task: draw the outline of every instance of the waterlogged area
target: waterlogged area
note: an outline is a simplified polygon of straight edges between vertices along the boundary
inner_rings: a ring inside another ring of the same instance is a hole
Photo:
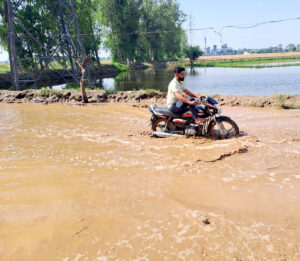
[[[240,95],[263,96],[272,96],[278,94],[300,94],[300,66],[293,66],[289,67],[279,67],[258,69],[240,68],[196,68],[194,75],[187,70],[185,82],[185,86],[195,92],[212,94],[227,95]],[[107,89],[113,89],[122,91],[144,89],[157,89],[166,92],[169,83],[173,76],[172,71],[164,70],[148,70],[146,71],[135,71],[131,72],[117,80],[112,79],[103,79],[103,86]]]
[[[217,141],[179,138],[159,139],[150,137],[147,126],[150,115],[146,108],[134,107],[130,104],[109,104],[83,106],[20,104],[0,104],[0,250],[1,260],[173,260],[300,260],[300,254],[300,206],[300,110],[288,110],[245,108],[223,108],[224,114],[231,116],[239,125],[244,136],[231,140]]]

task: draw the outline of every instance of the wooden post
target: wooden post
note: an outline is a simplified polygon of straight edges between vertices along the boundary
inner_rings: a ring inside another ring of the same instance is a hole
[[[13,20],[12,5],[10,0],[5,0],[5,17],[7,25],[8,39],[8,48],[9,52],[10,66],[12,82],[13,85],[16,90],[21,90],[20,87],[19,80],[18,65],[18,61],[16,51],[15,39],[16,37]]]
[[[82,75],[81,79],[80,80],[80,86],[82,94],[82,99],[83,103],[88,103],[88,99],[85,88],[86,83],[88,79],[87,78],[87,72],[86,68],[88,64],[92,59],[91,57],[87,56],[86,56],[82,62],[76,60],[77,63],[81,69]]]

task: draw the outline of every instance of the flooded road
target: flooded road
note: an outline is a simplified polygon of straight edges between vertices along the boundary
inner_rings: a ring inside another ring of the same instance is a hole
[[[224,114],[232,117],[238,124],[244,135],[236,139],[220,141],[178,138],[160,139],[150,137],[147,132],[150,115],[147,109],[134,107],[130,104],[114,104],[79,106],[72,106],[55,104],[46,106],[31,104],[0,104],[0,260],[7,260],[182,260],[300,260],[300,110],[288,110],[248,108],[223,108]]]

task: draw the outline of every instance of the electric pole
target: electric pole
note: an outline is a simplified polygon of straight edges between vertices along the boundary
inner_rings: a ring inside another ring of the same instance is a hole
[[[8,46],[9,54],[10,66],[12,82],[13,86],[16,90],[20,90],[19,76],[18,69],[18,60],[16,52],[16,46],[15,44],[16,34],[14,26],[13,13],[12,5],[10,0],[5,0],[4,4],[5,10],[5,18],[7,26],[8,38]]]

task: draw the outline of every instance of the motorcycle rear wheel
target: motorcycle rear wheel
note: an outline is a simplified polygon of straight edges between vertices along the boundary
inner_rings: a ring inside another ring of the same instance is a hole
[[[172,131],[173,131],[175,127],[173,123],[171,122],[168,124],[167,125],[168,120],[164,118],[160,118],[156,120],[152,125],[152,131],[161,132],[172,133]]]
[[[233,138],[239,135],[239,129],[237,125],[233,120],[229,119],[222,119],[220,122],[221,125],[222,123],[227,133],[225,136],[224,136],[220,130],[220,127],[216,123],[212,125],[212,126],[209,131],[208,136],[213,139],[228,139]]]

